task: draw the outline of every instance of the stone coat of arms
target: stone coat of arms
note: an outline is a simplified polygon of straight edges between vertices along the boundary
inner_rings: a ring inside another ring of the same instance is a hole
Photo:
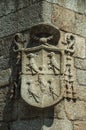
[[[18,34],[17,36],[17,40],[15,40],[15,42],[19,49],[15,50],[18,54],[17,58],[17,62],[19,62],[21,58],[21,97],[29,104],[36,107],[43,108],[51,106],[55,104],[60,101],[63,97],[62,92],[62,77],[64,69],[63,67],[64,63],[64,50],[59,48],[56,47],[58,46],[55,46],[54,42],[58,42],[59,37],[60,35],[59,30],[55,28],[48,25],[44,26],[44,28],[40,25],[37,27],[33,27],[31,31],[31,40],[32,40],[29,46],[29,47],[24,48],[23,42],[21,42],[22,36]],[[51,33],[49,33],[49,30],[51,30]]]

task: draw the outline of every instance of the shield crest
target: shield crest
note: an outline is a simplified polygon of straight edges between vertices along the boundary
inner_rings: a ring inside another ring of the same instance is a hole
[[[21,95],[24,100],[29,104],[36,107],[43,108],[51,106],[55,104],[62,98],[61,95],[61,71],[62,73],[61,61],[62,55],[61,50],[57,49],[58,48],[51,46],[41,45],[36,47],[30,48],[28,48],[24,51],[22,51],[22,68],[21,85]]]

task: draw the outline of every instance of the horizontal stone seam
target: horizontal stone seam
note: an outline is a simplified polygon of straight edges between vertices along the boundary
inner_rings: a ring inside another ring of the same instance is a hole
[[[6,14],[7,15],[0,16],[0,18],[2,18],[8,16],[10,14],[12,14],[17,13],[17,12],[27,8],[32,6],[38,3],[40,3],[40,0],[39,1],[33,4],[29,5],[26,6],[21,8],[17,9],[16,10]]]

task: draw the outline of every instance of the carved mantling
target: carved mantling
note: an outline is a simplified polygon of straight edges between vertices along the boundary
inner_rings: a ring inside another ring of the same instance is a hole
[[[22,34],[16,34],[14,38],[14,44],[13,51],[17,54],[16,59],[17,73],[18,77],[16,82],[16,86],[20,85],[20,94],[23,99],[29,104],[36,107],[42,108],[49,107],[56,104],[57,103],[64,98],[76,99],[75,98],[74,83],[72,67],[72,63],[74,51],[74,38],[71,34],[71,36],[67,35],[66,40],[64,43],[65,48],[61,49],[63,48],[58,47],[58,45],[60,37],[60,33],[59,29],[51,25],[45,24],[40,24],[31,28],[30,33],[30,40],[27,45],[27,47],[24,47],[25,41]],[[19,68],[18,70],[18,66],[20,66]]]
[[[64,73],[64,86],[65,92],[64,97],[68,99],[71,99],[75,101],[77,97],[77,92],[76,79],[74,67],[74,60],[75,46],[75,38],[73,34],[69,33],[68,32],[65,36],[64,49],[65,47],[64,53],[65,51],[65,56],[64,60],[65,58]]]

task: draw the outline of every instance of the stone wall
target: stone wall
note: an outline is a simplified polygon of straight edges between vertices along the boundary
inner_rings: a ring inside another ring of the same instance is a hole
[[[85,9],[86,5],[86,1],[84,0],[29,0],[1,0],[0,3],[0,130],[86,130],[86,11]],[[75,44],[75,48],[74,63],[77,81],[77,99],[75,103],[71,100],[69,101],[65,99],[60,102],[56,105],[52,107],[44,109],[39,109],[32,107],[23,101],[20,95],[16,98],[11,101],[9,100],[10,90],[11,86],[9,84],[11,73],[13,59],[11,59],[11,48],[14,34],[21,31],[28,43],[29,39],[29,30],[32,26],[43,22],[46,23],[51,23],[60,29],[61,36],[60,41],[60,42],[64,42],[66,33],[72,33],[75,37],[76,41]]]

